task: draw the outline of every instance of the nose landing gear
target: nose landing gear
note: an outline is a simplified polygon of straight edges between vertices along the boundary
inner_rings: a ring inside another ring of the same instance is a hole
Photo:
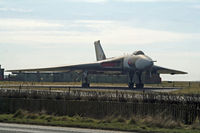
[[[141,84],[136,84],[136,88],[139,89],[143,89],[144,88],[144,84],[140,83]]]
[[[139,80],[139,83],[137,83],[135,88],[138,89],[143,89],[144,88],[144,84],[142,82],[142,78],[141,80],[142,73],[140,72],[136,72],[136,74]],[[130,80],[128,85],[129,89],[134,89],[134,82],[133,81],[134,73],[135,72],[131,71],[129,73],[129,78]]]
[[[142,78],[141,80],[142,74],[141,72],[137,72],[136,74],[137,74],[139,81],[139,82],[140,83],[136,84],[136,88],[139,89],[143,89],[144,88],[144,84],[142,82]]]

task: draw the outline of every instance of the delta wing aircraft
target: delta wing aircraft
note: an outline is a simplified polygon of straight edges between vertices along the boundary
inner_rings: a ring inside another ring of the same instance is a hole
[[[144,52],[140,51],[135,51],[133,54],[121,56],[120,57],[106,58],[106,57],[100,43],[100,41],[95,41],[94,43],[96,54],[96,56],[97,62],[93,63],[80,64],[76,65],[72,65],[56,67],[43,68],[29,69],[11,70],[7,70],[7,72],[18,73],[26,73],[35,72],[39,73],[46,72],[50,72],[54,73],[59,72],[67,72],[76,71],[80,73],[82,77],[82,87],[89,87],[90,85],[88,79],[88,75],[91,74],[98,74],[117,75],[128,75],[129,79],[129,83],[128,84],[129,88],[133,89],[135,85],[136,88],[142,88],[144,87],[144,83],[160,83],[161,81],[160,74],[172,74],[170,75],[179,74],[187,74],[186,72],[170,69],[154,65],[155,60],[154,62],[151,58],[144,54]]]

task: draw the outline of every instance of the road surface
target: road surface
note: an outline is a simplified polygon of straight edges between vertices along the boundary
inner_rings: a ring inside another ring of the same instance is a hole
[[[0,123],[0,133],[129,133],[127,132],[116,131],[100,130],[92,129],[78,128],[62,127],[46,126],[31,125],[19,124],[4,123]]]

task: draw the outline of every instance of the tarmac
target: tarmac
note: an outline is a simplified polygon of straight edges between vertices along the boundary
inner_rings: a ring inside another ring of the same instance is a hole
[[[4,123],[0,123],[0,133],[129,133],[127,132],[117,131],[101,130],[94,129],[78,128],[64,127],[48,126],[29,125],[24,124],[20,124]]]

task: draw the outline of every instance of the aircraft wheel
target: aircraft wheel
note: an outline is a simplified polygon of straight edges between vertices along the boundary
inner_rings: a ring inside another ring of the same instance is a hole
[[[82,87],[85,88],[91,87],[90,86],[90,84],[88,83],[82,83]]]
[[[144,88],[144,84],[136,84],[136,88],[140,89],[143,88]]]
[[[139,84],[136,84],[136,88],[139,88]]]
[[[128,89],[133,89],[134,87],[134,83],[129,83],[128,87],[130,88]]]
[[[144,84],[140,84],[141,86],[139,87],[143,89],[144,88]]]

